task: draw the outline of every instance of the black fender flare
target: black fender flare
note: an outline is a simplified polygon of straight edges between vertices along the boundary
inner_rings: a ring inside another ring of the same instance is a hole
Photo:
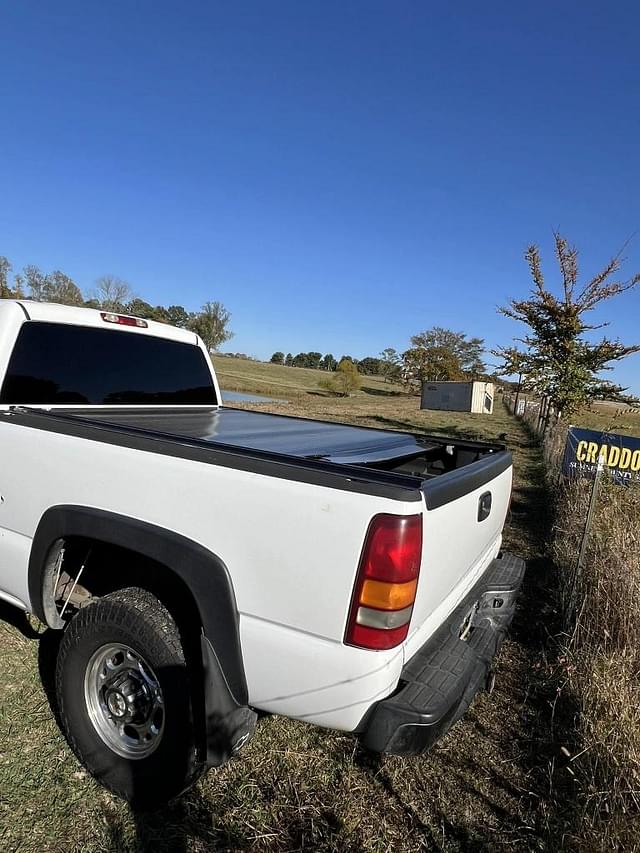
[[[103,510],[73,505],[60,505],[49,508],[41,518],[34,536],[29,561],[29,594],[33,612],[44,622],[43,588],[44,570],[48,553],[57,540],[69,537],[83,537],[128,549],[164,565],[184,582],[191,594],[198,610],[203,630],[201,641],[205,679],[205,699],[207,719],[221,718],[220,687],[226,687],[223,704],[225,717],[235,709],[246,717],[248,696],[239,633],[239,621],[234,592],[227,567],[218,556],[201,545],[172,531],[132,518]]]

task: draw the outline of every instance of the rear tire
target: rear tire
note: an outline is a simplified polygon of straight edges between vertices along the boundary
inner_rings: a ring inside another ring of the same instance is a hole
[[[182,793],[200,777],[205,769],[197,742],[187,664],[178,629],[169,612],[157,598],[144,589],[131,587],[107,595],[78,612],[66,628],[58,654],[56,670],[56,691],[61,727],[73,752],[92,775],[106,787],[136,807],[153,808]]]

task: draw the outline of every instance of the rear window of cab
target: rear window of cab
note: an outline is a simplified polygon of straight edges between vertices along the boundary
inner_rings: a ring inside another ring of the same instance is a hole
[[[0,393],[0,404],[132,405],[141,404],[216,404],[217,400],[210,367],[203,352],[197,345],[164,339],[134,332],[33,321],[28,321],[20,330]]]

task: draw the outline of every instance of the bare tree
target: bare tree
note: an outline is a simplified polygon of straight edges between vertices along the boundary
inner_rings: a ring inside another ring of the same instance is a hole
[[[95,283],[95,293],[94,297],[102,310],[113,311],[122,311],[125,305],[133,299],[134,295],[129,284],[123,280],[113,275],[109,274],[98,278]]]

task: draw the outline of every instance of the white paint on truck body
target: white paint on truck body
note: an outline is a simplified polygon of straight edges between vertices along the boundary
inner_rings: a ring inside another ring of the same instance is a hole
[[[338,729],[353,730],[374,702],[395,690],[403,665],[446,618],[498,551],[511,488],[511,468],[486,485],[431,511],[424,502],[398,500],[285,479],[15,424],[8,417],[0,421],[0,521],[0,596],[26,610],[31,608],[27,580],[31,543],[42,515],[51,507],[66,504],[104,510],[164,528],[198,543],[218,556],[228,568],[237,602],[241,644],[250,702],[255,707]],[[423,514],[423,555],[409,638],[398,648],[377,652],[345,646],[343,639],[363,543],[371,520],[376,513]],[[0,387],[15,339],[27,316],[14,301],[0,302]],[[30,303],[29,314],[39,320],[101,326],[99,312]],[[191,333],[150,322],[147,329],[123,327],[122,334],[146,334],[203,344]],[[491,489],[494,505],[489,519],[479,524],[477,517],[479,495]]]

